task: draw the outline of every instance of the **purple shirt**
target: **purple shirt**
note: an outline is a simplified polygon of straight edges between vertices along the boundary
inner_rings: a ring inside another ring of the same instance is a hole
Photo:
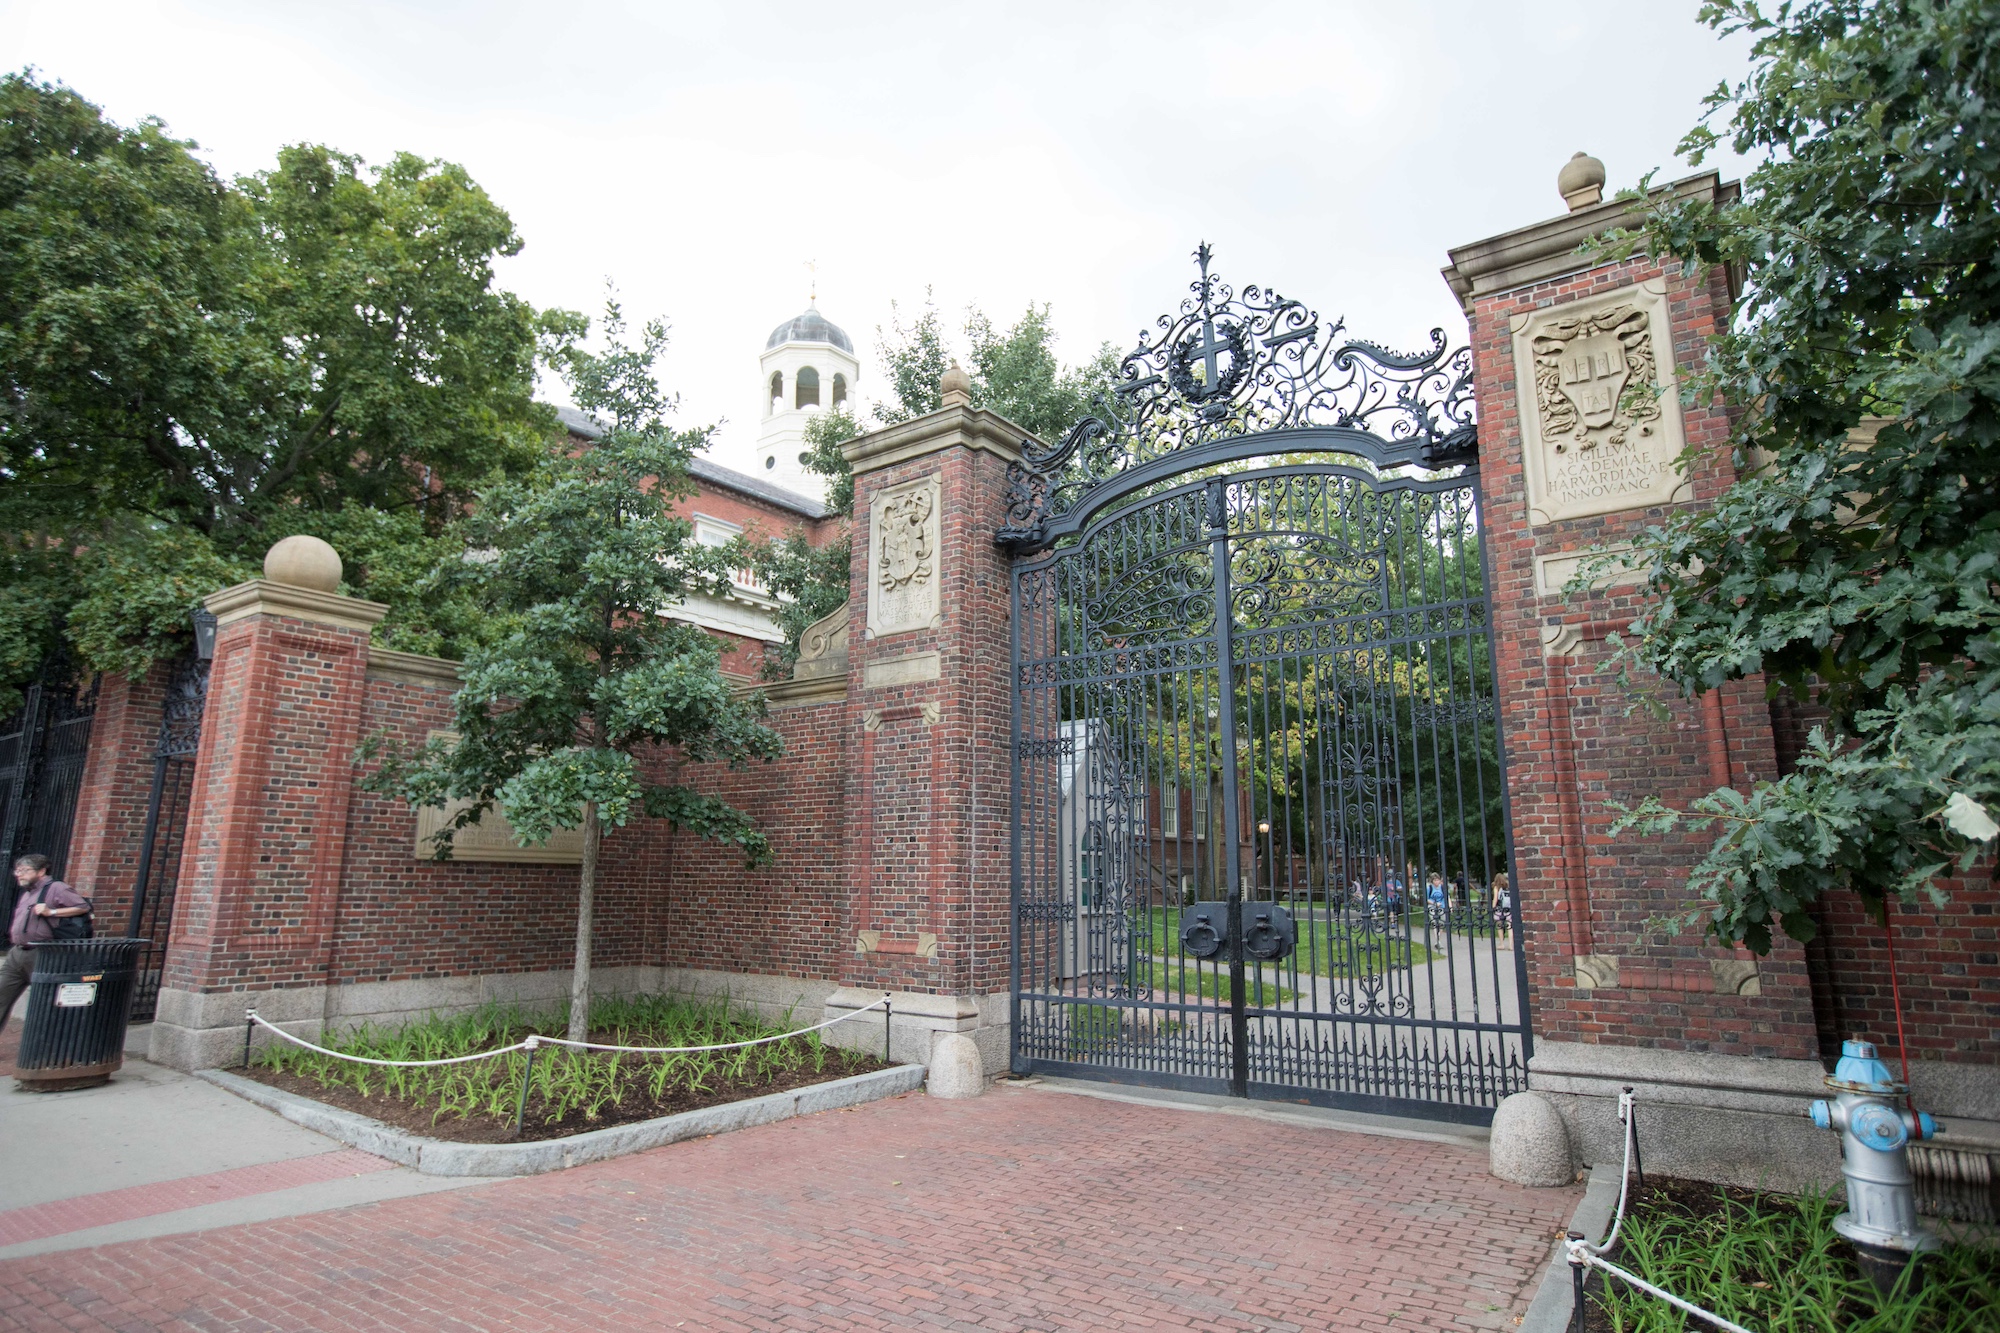
[[[66,884],[44,875],[35,883],[20,890],[11,925],[10,942],[18,946],[29,946],[52,941],[54,937],[52,921],[48,918],[34,914],[33,909],[36,902],[45,901],[52,910],[90,905],[88,901]]]

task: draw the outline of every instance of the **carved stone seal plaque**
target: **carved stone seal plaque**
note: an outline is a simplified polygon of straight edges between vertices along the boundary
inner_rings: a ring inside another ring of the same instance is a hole
[[[1657,280],[1514,318],[1512,328],[1524,442],[1529,522],[1533,525],[1663,504],[1689,497],[1686,480],[1675,464],[1683,443],[1664,280]]]
[[[872,637],[932,628],[941,623],[940,571],[941,481],[935,476],[883,489],[872,498],[870,512],[868,606],[867,625]]]

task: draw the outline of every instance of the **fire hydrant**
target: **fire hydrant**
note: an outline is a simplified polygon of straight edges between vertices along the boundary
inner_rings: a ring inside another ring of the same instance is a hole
[[[1909,1140],[1931,1138],[1940,1133],[1930,1114],[1903,1107],[1909,1088],[1896,1080],[1871,1043],[1848,1039],[1833,1074],[1824,1081],[1837,1096],[1812,1102],[1809,1113],[1816,1125],[1841,1132],[1847,1209],[1834,1220],[1835,1229],[1855,1246],[1862,1267],[1881,1290],[1888,1290],[1917,1255],[1940,1247],[1939,1239],[1916,1222],[1913,1182],[1905,1148]]]

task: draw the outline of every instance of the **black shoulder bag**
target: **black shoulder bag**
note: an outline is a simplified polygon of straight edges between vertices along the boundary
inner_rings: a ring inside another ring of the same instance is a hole
[[[86,940],[94,937],[93,913],[90,901],[85,899],[86,910],[82,915],[67,917],[48,917],[47,921],[54,941],[59,942]],[[45,884],[38,896],[38,904],[46,900],[48,888]]]

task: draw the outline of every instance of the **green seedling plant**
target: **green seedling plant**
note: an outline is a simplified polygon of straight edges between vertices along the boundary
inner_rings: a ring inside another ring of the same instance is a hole
[[[1626,1218],[1615,1262],[1650,1282],[1744,1326],[1768,1333],[1991,1333],[2000,1309],[2000,1252],[1953,1244],[1923,1262],[1929,1267],[1921,1284],[1904,1281],[1885,1298],[1858,1270],[1831,1224],[1843,1205],[1831,1194],[1817,1190],[1795,1198],[1766,1194],[1744,1195],[1719,1189],[1699,1207],[1649,1191]],[[1605,1325],[1617,1333],[1675,1333],[1698,1326],[1666,1303],[1611,1278],[1594,1298]]]
[[[481,1119],[511,1122],[524,1076],[529,1079],[528,1119],[543,1126],[596,1123],[611,1113],[742,1086],[747,1091],[805,1072],[826,1073],[830,1061],[847,1069],[869,1057],[828,1044],[820,1032],[784,1040],[712,1051],[602,1052],[543,1045],[537,1052],[530,1073],[528,1053],[518,1050],[463,1064],[410,1068],[370,1066],[276,1042],[257,1056],[261,1066],[318,1084],[430,1110],[432,1124]],[[489,1004],[466,1014],[428,1016],[396,1027],[366,1024],[343,1036],[323,1038],[321,1044],[341,1054],[388,1060],[435,1060],[504,1049],[531,1035],[563,1034],[569,1027],[567,1008],[535,1013],[513,1005]],[[747,1041],[793,1031],[800,1023],[790,1012],[774,1025],[724,1000],[651,995],[603,997],[593,1002],[588,1027],[594,1042],[612,1046],[698,1047]]]

